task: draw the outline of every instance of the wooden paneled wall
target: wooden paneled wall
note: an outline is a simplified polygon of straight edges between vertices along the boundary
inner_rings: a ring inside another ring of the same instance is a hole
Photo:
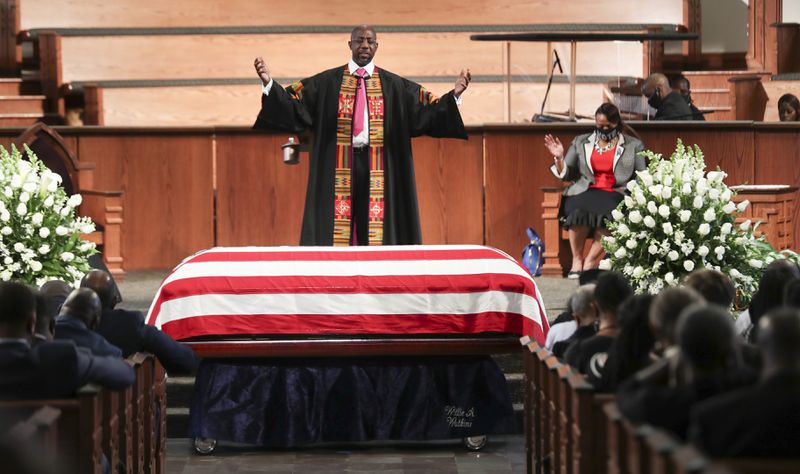
[[[123,253],[127,271],[152,268],[170,268],[195,251],[215,245],[293,245],[298,242],[307,177],[308,156],[303,153],[300,166],[283,166],[279,146],[288,139],[286,134],[257,133],[243,128],[129,129],[83,127],[58,129],[82,161],[96,162],[96,187],[124,189]],[[516,256],[526,243],[525,228],[530,226],[542,231],[541,187],[559,184],[547,169],[553,160],[542,144],[544,135],[551,132],[567,145],[576,135],[592,130],[588,124],[531,124],[513,126],[501,125],[470,128],[468,141],[421,138],[413,142],[424,244],[476,243],[494,246]],[[729,174],[727,184],[800,184],[800,125],[781,123],[739,122],[693,123],[632,123],[650,150],[670,154],[678,137],[701,146],[711,169],[718,165]],[[0,144],[6,146],[21,129],[0,129]],[[800,215],[795,216],[795,236],[800,232]]]
[[[566,21],[580,23],[665,23],[678,24],[682,22],[682,0],[641,0],[633,9],[626,0],[576,0],[556,2],[549,0],[474,0],[467,4],[454,0],[409,0],[401,2],[383,0],[356,4],[343,0],[300,0],[288,4],[276,1],[256,2],[249,0],[177,0],[169,1],[145,0],[134,4],[128,0],[22,0],[22,25],[23,29],[74,27],[194,27],[217,26],[288,25],[349,25],[358,22],[389,25],[408,24],[436,25],[477,24],[561,23]]]

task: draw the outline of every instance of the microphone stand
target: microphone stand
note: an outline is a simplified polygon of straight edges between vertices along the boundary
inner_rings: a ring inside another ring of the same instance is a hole
[[[551,88],[556,67],[558,67],[560,71],[563,75],[563,71],[556,49],[553,50],[555,57],[548,79],[546,90],[539,114],[534,114],[532,121],[535,122],[541,122],[564,121],[564,120],[557,117],[544,115],[544,108]]]

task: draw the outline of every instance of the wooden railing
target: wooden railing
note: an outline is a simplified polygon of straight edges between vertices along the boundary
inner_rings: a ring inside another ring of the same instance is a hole
[[[126,359],[136,372],[136,382],[132,386],[122,390],[111,390],[89,385],[78,390],[75,398],[52,400],[21,400],[0,402],[0,413],[6,423],[16,422],[8,432],[15,442],[30,442],[39,444],[42,449],[41,454],[80,473],[101,473],[103,455],[113,472],[140,473],[165,473],[166,409],[166,375],[163,368],[153,355],[137,353]]]

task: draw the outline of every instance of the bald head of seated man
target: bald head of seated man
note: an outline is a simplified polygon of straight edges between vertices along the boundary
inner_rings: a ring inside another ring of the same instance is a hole
[[[101,320],[101,302],[95,292],[87,288],[80,288],[72,291],[66,299],[56,320],[55,331],[55,340],[73,340],[77,346],[89,349],[94,355],[122,357],[122,350],[110,343],[94,330]]]
[[[147,325],[141,312],[115,308],[119,301],[111,276],[106,272],[99,270],[92,270],[85,275],[81,282],[81,287],[95,292],[99,298],[102,308],[102,315],[99,323],[95,329],[104,338],[122,350],[123,356],[128,356],[137,352],[146,352],[153,353],[159,360],[171,375],[192,373],[196,370],[198,362],[194,352],[187,346],[175,341],[168,335],[151,325]]]
[[[659,73],[655,73],[650,75],[643,85],[642,90],[643,95],[648,98],[648,104],[657,111],[654,117],[655,120],[692,120],[693,114],[691,109],[682,95],[671,88],[669,80],[664,74]]]

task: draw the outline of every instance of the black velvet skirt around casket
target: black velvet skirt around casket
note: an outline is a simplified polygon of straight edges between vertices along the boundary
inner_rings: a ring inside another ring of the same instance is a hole
[[[497,363],[489,356],[462,357],[382,357],[358,359],[335,358],[319,359],[206,359],[201,364],[196,377],[191,408],[191,436],[273,447],[289,447],[324,442],[349,442],[379,440],[418,440],[449,439],[488,434],[506,434],[518,431],[505,378]]]

